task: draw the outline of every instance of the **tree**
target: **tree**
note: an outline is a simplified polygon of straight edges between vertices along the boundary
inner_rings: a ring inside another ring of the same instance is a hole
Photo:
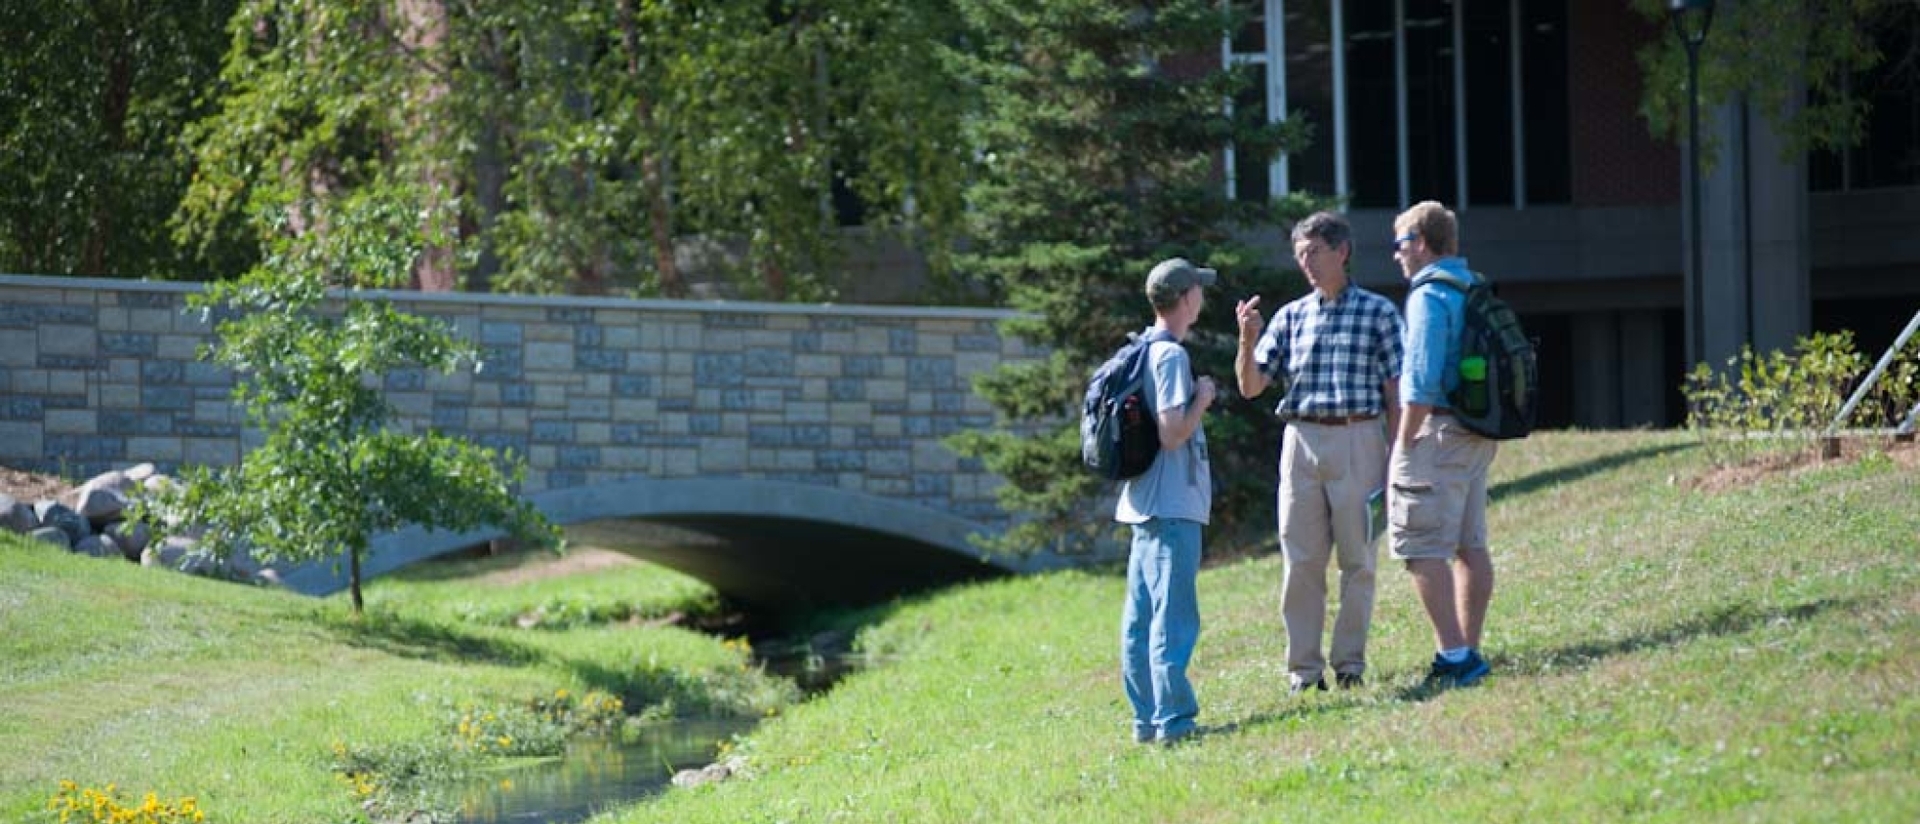
[[[236,281],[218,283],[190,300],[194,308],[226,317],[217,324],[219,342],[207,356],[237,373],[234,397],[266,439],[231,468],[188,467],[182,483],[149,502],[143,517],[162,531],[201,529],[200,544],[222,558],[243,547],[263,560],[315,561],[346,555],[354,614],[363,612],[360,564],[373,536],[415,524],[431,529],[469,530],[485,525],[503,526],[517,537],[552,544],[559,534],[529,502],[512,492],[523,468],[510,454],[511,473],[502,473],[496,453],[435,432],[407,433],[387,429],[393,413],[377,388],[386,373],[408,365],[448,372],[477,355],[441,322],[400,312],[384,301],[366,299],[347,289],[338,315],[323,310],[329,271],[345,268],[361,273],[356,281],[392,283],[405,277],[422,244],[394,228],[417,221],[409,205],[354,198],[340,212],[314,216],[333,227],[323,245],[283,239],[263,265]]]
[[[1071,418],[1092,368],[1151,318],[1142,289],[1145,273],[1157,259],[1180,254],[1222,269],[1225,281],[1187,345],[1199,374],[1231,375],[1233,337],[1232,296],[1298,292],[1234,240],[1239,232],[1272,231],[1312,203],[1300,197],[1277,206],[1228,200],[1216,164],[1219,150],[1231,141],[1244,157],[1267,158],[1306,139],[1306,127],[1297,117],[1276,126],[1223,112],[1239,80],[1220,68],[1175,69],[1176,59],[1215,54],[1234,17],[1213,0],[1179,0],[1142,7],[1097,0],[1052,0],[1042,3],[970,0],[961,3],[974,52],[960,54],[985,101],[972,135],[984,158],[982,175],[969,190],[976,250],[959,261],[1028,315],[1006,323],[1007,331],[1044,346],[1052,354],[1043,361],[1005,366],[975,384],[1007,419],[1000,429],[960,433],[950,444],[1008,480],[999,493],[1003,506],[1028,517],[986,544],[999,551],[1086,550],[1114,528],[1107,518],[1086,514],[1100,483],[1079,466],[1077,430]],[[1213,512],[1224,523],[1268,500],[1277,427],[1270,412],[1238,399],[1206,426],[1219,487]]]
[[[379,190],[377,197],[413,205],[430,240],[413,268],[420,283],[448,284],[447,266],[457,266],[469,286],[525,292],[684,294],[688,286],[675,253],[690,239],[738,240],[744,249],[736,284],[749,295],[778,299],[830,297],[838,228],[830,203],[835,186],[861,195],[870,216],[944,238],[958,219],[965,153],[950,96],[953,75],[932,62],[926,44],[952,16],[944,0],[819,0],[773,3],[727,0],[700,3],[425,0],[243,0],[233,20],[218,109],[189,135],[201,171],[181,210],[192,238],[236,214],[284,213],[288,219],[264,223],[294,236],[331,230],[306,213],[345,193]]]
[[[205,277],[214,272],[239,271],[256,259],[226,224],[211,234],[217,241],[197,248],[177,248],[169,235],[168,220],[189,182],[190,168],[179,136],[183,126],[206,111],[200,94],[218,72],[225,19],[233,12],[235,0],[170,0],[166,2],[15,0],[0,6],[0,271],[87,275]]]
[[[1889,25],[1920,25],[1920,3],[1913,0],[1724,0],[1717,5],[1711,29],[1700,50],[1701,134],[1709,136],[1714,109],[1742,94],[1783,131],[1790,151],[1845,148],[1861,141],[1870,101],[1848,86],[1855,77],[1889,59],[1875,44],[1875,31]],[[1643,47],[1638,55],[1647,77],[1640,111],[1654,134],[1683,140],[1688,100],[1686,55],[1677,38],[1668,33]],[[1664,0],[1634,0],[1634,10],[1665,27],[1669,17]],[[1913,67],[1918,54],[1891,55],[1909,76],[1920,76]]]

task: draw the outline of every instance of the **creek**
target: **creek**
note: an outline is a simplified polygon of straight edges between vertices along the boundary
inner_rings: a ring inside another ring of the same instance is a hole
[[[490,772],[451,788],[450,797],[457,805],[456,824],[572,824],[611,808],[625,806],[668,790],[673,774],[682,769],[698,769],[714,761],[720,743],[751,730],[757,722],[751,719],[708,719],[676,719],[648,725],[627,741],[616,737],[581,737],[570,742],[563,756]],[[823,692],[855,666],[852,657],[792,654],[760,659],[767,672],[794,680],[808,698]]]

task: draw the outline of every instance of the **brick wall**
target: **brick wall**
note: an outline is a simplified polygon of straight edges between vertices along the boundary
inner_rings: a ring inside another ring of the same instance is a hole
[[[1653,139],[1638,112],[1643,79],[1635,54],[1642,45],[1672,33],[1621,4],[1574,2],[1569,7],[1569,80],[1573,202],[1575,206],[1598,207],[1671,204],[1679,198],[1681,153],[1673,144]]]

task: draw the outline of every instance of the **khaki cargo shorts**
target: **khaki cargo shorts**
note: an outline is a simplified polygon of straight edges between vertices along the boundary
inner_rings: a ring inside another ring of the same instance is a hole
[[[1392,557],[1399,559],[1450,559],[1462,551],[1487,549],[1486,507],[1488,503],[1487,474],[1497,450],[1496,442],[1471,432],[1447,415],[1434,415],[1422,424],[1410,449],[1395,453],[1388,472],[1389,544]]]

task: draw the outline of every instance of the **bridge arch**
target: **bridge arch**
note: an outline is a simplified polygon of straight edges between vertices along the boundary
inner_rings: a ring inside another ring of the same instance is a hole
[[[665,565],[707,582],[730,599],[756,609],[783,611],[826,605],[872,603],[897,594],[951,583],[1056,567],[1051,557],[1010,558],[987,555],[971,544],[968,537],[989,527],[924,505],[811,484],[748,478],[636,479],[531,494],[531,501],[567,534],[570,543],[608,549]],[[369,578],[499,537],[499,532],[430,532],[416,527],[379,538],[361,565]],[[345,573],[333,564],[312,564],[283,571],[282,582],[299,591],[321,596],[346,587]]]

